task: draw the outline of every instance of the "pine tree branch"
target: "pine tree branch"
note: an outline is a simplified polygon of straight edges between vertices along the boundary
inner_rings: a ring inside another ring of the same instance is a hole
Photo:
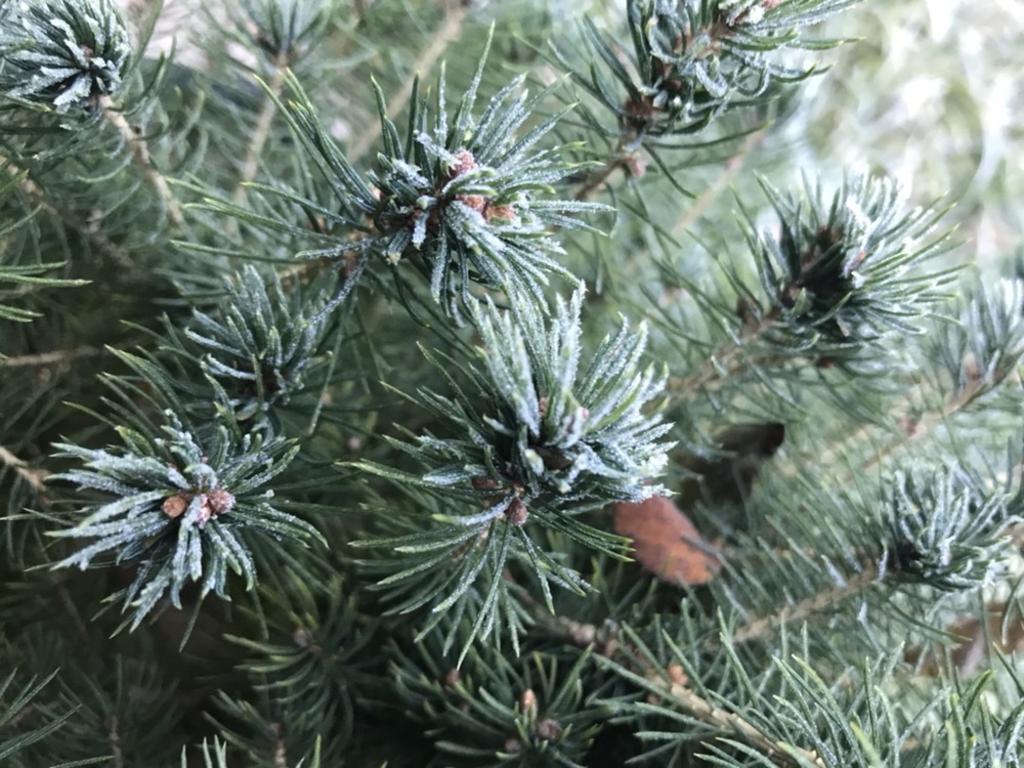
[[[670,669],[666,673],[650,668],[640,670],[641,675],[648,681],[662,681],[669,694],[692,716],[717,729],[738,735],[748,744],[757,748],[780,764],[802,766],[811,765],[824,767],[822,760],[815,752],[792,746],[782,746],[740,715],[717,707],[685,684],[685,676]],[[624,663],[635,660],[622,655],[621,635],[617,630],[614,637],[605,638],[601,641],[601,630],[593,624],[578,621],[562,616],[553,617],[544,606],[531,598],[526,598],[537,618],[556,631],[574,645],[584,648],[594,645],[594,651],[617,665],[616,656]]]
[[[154,164],[148,145],[129,123],[123,113],[115,108],[109,95],[99,96],[99,106],[106,120],[119,134],[131,153],[135,163],[157,193],[172,226],[177,229],[184,228],[184,219],[179,203],[171,190],[167,179]]]
[[[40,367],[57,364],[65,364],[77,359],[97,356],[103,354],[104,350],[88,346],[84,346],[73,349],[65,350],[57,350],[49,352],[28,355],[8,357],[0,357],[0,368]]]
[[[36,469],[0,444],[0,463],[12,468],[24,481],[30,485],[36,494],[42,498],[46,492],[45,480],[49,473],[42,469]]]
[[[897,451],[930,434],[933,429],[945,423],[951,418],[971,404],[984,389],[984,382],[980,378],[974,381],[963,390],[947,401],[941,409],[913,423],[910,428],[903,431],[905,438],[892,443],[861,465],[861,472],[867,471],[877,466],[890,456]]]
[[[270,135],[277,108],[277,100],[283,88],[287,73],[288,59],[288,52],[280,52],[273,61],[274,73],[267,86],[269,93],[264,95],[264,101],[252,134],[243,163],[241,176],[233,196],[233,202],[239,205],[243,204],[247,197],[246,185],[255,179],[263,152]]]
[[[986,391],[983,380],[977,380],[947,400],[941,408],[923,416],[914,422],[907,422],[912,409],[912,396],[907,399],[902,416],[899,420],[907,423],[899,438],[891,442],[860,465],[856,473],[864,472],[876,467],[894,454],[928,435],[937,427],[944,424],[974,402],[979,395]],[[879,425],[868,422],[844,437],[838,437],[836,443],[816,460],[821,466],[829,466],[841,461],[842,457],[859,444],[873,435]],[[783,476],[791,477],[799,473],[799,462],[790,462],[779,469]],[[853,479],[855,472],[844,475],[839,482],[846,483]]]
[[[761,639],[785,624],[806,619],[827,609],[869,588],[876,580],[878,576],[877,568],[873,563],[843,585],[824,591],[786,607],[774,614],[758,618],[741,627],[730,636],[730,641],[734,643],[743,643]]]
[[[740,736],[743,740],[780,764],[805,767],[809,765],[825,767],[825,763],[816,752],[789,745],[779,744],[739,714],[726,711],[716,706],[683,684],[671,680],[667,682],[668,693],[691,715],[714,727]]]
[[[98,250],[108,255],[119,266],[127,269],[133,266],[132,260],[126,252],[107,238],[101,231],[82,222],[74,220],[49,202],[45,193],[36,182],[26,175],[19,184],[22,193],[45,213],[59,220],[95,245]],[[0,164],[8,165],[14,168],[19,168],[10,158],[0,155]]]
[[[84,640],[88,638],[89,634],[87,626],[81,615],[80,611],[72,598],[65,585],[62,577],[54,575],[53,580],[58,597],[80,636]],[[44,498],[43,503],[49,505]]]
[[[450,0],[446,6],[445,16],[441,25],[414,63],[412,70],[413,76],[407,77],[401,89],[388,105],[388,117],[393,119],[403,111],[412,97],[415,79],[419,73],[430,71],[444,54],[448,48],[461,34],[464,22],[468,14],[469,3],[464,0]],[[380,137],[382,128],[379,121],[371,121],[371,125],[351,142],[347,155],[351,163],[356,163],[370,150]]]
[[[125,764],[123,751],[118,726],[118,718],[116,714],[111,714],[108,720],[108,738],[111,750],[112,768],[124,768]]]
[[[684,233],[698,222],[722,193],[726,191],[737,178],[752,154],[764,141],[768,133],[767,128],[762,128],[747,136],[739,152],[727,161],[723,170],[713,183],[707,187],[691,205],[687,207],[680,218],[673,226],[671,231],[676,236]]]
[[[697,370],[686,376],[669,378],[668,386],[669,391],[695,393],[717,381],[725,381],[743,371],[751,361],[742,355],[748,344],[756,340],[771,328],[775,316],[770,313],[762,318],[753,326],[748,327],[734,339],[720,346],[710,354]]]
[[[288,756],[286,746],[284,739],[280,734],[283,729],[280,724],[275,723],[274,726],[279,735],[275,745],[273,757],[273,764],[274,768],[289,768]]]
[[[575,200],[584,201],[588,200],[603,190],[612,176],[618,169],[627,167],[627,160],[618,154],[618,149],[612,159],[605,163],[603,167],[591,173],[582,183],[573,196]]]

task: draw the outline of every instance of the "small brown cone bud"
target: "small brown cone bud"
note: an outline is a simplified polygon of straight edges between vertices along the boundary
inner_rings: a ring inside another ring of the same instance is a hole
[[[528,509],[525,503],[517,497],[511,503],[506,513],[506,519],[511,525],[521,526],[525,524],[529,516]]]
[[[550,741],[558,739],[562,733],[562,727],[556,720],[549,718],[545,718],[538,722],[535,729],[536,734],[542,739]]]
[[[515,207],[511,205],[488,205],[484,213],[485,217],[488,221],[499,220],[503,221],[516,222],[519,217]]]
[[[475,490],[482,491],[496,490],[500,488],[500,484],[492,478],[489,478],[485,476],[478,476],[471,479],[471,485]]]
[[[678,664],[670,664],[666,670],[666,674],[670,683],[674,686],[685,686],[688,682],[688,678],[682,666]]]
[[[535,715],[537,710],[538,705],[536,696],[532,689],[527,688],[521,693],[519,703],[520,711],[526,714]]]
[[[483,196],[477,195],[459,195],[456,199],[468,207],[478,212],[483,213],[487,206],[487,201]]]
[[[204,527],[207,522],[214,517],[214,511],[207,496],[203,495],[201,498],[201,505],[198,517],[198,523],[200,527]]]
[[[175,519],[181,516],[188,507],[189,501],[187,497],[179,493],[165,499],[161,508],[164,514],[171,519]]]
[[[649,162],[646,156],[638,153],[631,153],[624,158],[623,162],[631,177],[637,179],[641,178],[646,174]]]
[[[505,741],[504,746],[504,752],[508,754],[518,754],[522,751],[522,746],[519,740],[514,738],[510,738]]]
[[[444,687],[453,687],[459,684],[461,680],[461,675],[458,669],[454,668],[446,673],[443,679]]]
[[[478,166],[472,153],[467,149],[460,149],[454,154],[456,162],[451,169],[451,174],[453,178],[476,169]]]
[[[297,627],[293,634],[293,640],[298,647],[306,649],[311,647],[315,641],[314,637],[311,631],[304,627]]]
[[[207,497],[207,502],[209,505],[213,516],[229,513],[234,506],[236,501],[234,495],[224,489],[217,489],[210,492]]]

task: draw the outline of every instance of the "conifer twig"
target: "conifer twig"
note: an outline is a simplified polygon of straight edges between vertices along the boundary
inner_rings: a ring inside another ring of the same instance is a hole
[[[672,228],[672,234],[681,234],[697,223],[721,194],[729,188],[732,183],[740,174],[751,154],[757,149],[767,136],[767,128],[762,128],[747,136],[739,152],[727,161],[722,171],[712,184],[707,187],[690,206],[686,208],[682,215]]]
[[[825,765],[818,753],[791,745],[781,745],[740,715],[717,707],[684,684],[669,679],[667,686],[669,694],[687,711],[694,717],[718,729],[736,734],[749,744],[760,750],[767,756],[796,766],[811,765],[824,767]]]
[[[844,584],[818,593],[794,604],[785,607],[776,613],[758,618],[744,625],[731,635],[730,640],[734,643],[744,643],[762,638],[780,626],[805,619],[865,590],[875,582],[878,576],[877,566],[870,565]]]
[[[721,709],[700,695],[685,683],[685,679],[674,679],[670,670],[667,679],[663,673],[650,669],[644,674],[647,680],[663,680],[669,694],[674,699],[692,716],[717,729],[738,735],[747,743],[759,749],[767,756],[782,760],[787,764],[825,766],[820,757],[815,752],[790,745],[783,747],[739,714]],[[593,643],[599,631],[594,625],[582,623],[563,617],[557,617],[553,623],[563,630],[566,638],[576,645],[586,647]],[[601,655],[612,661],[621,649],[618,642],[608,642],[594,649]]]
[[[277,108],[277,99],[283,88],[288,66],[288,56],[286,52],[280,52],[273,61],[274,73],[267,85],[269,93],[264,96],[264,102],[255,125],[242,166],[242,171],[233,198],[234,204],[243,204],[247,195],[246,185],[256,177],[263,152],[270,135]]]
[[[979,380],[970,385],[947,400],[939,410],[925,414],[902,431],[901,436],[884,447],[860,465],[858,471],[863,472],[878,466],[886,459],[902,448],[930,434],[933,429],[946,422],[972,403],[982,391],[984,383]],[[840,459],[848,451],[870,435],[878,425],[873,422],[869,422],[839,438],[836,444],[829,448],[819,460],[822,466],[829,466]],[[780,468],[780,472],[787,477],[795,475],[799,470],[797,464],[791,462]],[[849,473],[843,477],[843,482],[847,482],[853,477]]]
[[[626,160],[616,152],[615,156],[599,170],[588,175],[574,195],[575,200],[586,201],[602,190],[616,170],[626,167]]]
[[[110,125],[115,128],[130,151],[134,161],[159,196],[172,226],[179,229],[184,226],[184,218],[179,203],[174,195],[166,178],[154,164],[148,145],[130,124],[122,112],[115,108],[109,95],[101,95],[98,100],[101,111]]]
[[[111,714],[108,719],[108,738],[111,750],[112,765],[116,768],[124,768],[124,757],[118,726],[118,719],[116,714]]]
[[[45,491],[45,479],[48,474],[45,470],[35,469],[4,446],[0,445],[0,463],[12,468],[22,479],[29,484],[38,495],[42,496]]]
[[[18,184],[23,194],[43,211],[54,218],[59,220],[91,242],[100,250],[108,254],[117,265],[124,268],[132,267],[132,261],[125,251],[111,241],[100,231],[81,222],[75,221],[52,204],[38,184],[26,174]],[[0,155],[0,163],[8,164],[15,168],[19,167],[8,158]],[[22,169],[22,175],[27,173]]]
[[[447,49],[460,35],[468,12],[468,3],[461,0],[451,0],[446,5],[446,12],[441,25],[414,63],[412,69],[413,77],[407,77],[399,93],[389,102],[388,115],[392,120],[403,111],[412,97],[415,79],[415,75],[431,70]],[[381,135],[381,126],[379,121],[371,121],[370,126],[352,141],[348,153],[349,160],[354,163],[366,155]]]
[[[104,350],[87,346],[66,350],[55,350],[50,352],[8,357],[0,357],[0,368],[39,367],[70,362],[77,359],[101,355]]]
[[[713,350],[697,370],[686,376],[670,378],[668,385],[669,390],[677,392],[695,392],[720,379],[726,379],[739,373],[746,367],[748,360],[741,355],[747,344],[757,339],[770,328],[774,317],[770,314],[764,317],[755,325],[745,330],[735,338]]]

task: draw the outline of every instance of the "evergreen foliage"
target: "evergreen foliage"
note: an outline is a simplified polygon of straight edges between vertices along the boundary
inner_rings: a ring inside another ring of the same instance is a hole
[[[698,766],[834,768],[1011,768],[1024,764],[1024,508],[1021,364],[1024,357],[1024,286],[1018,256],[986,218],[995,187],[1005,216],[1024,188],[1008,163],[1013,134],[995,106],[966,133],[980,168],[969,177],[915,179],[872,158],[855,170],[834,146],[883,111],[880,81],[896,90],[886,27],[923,5],[911,0],[882,9],[854,0],[510,0],[264,0],[146,3],[105,0],[0,0],[0,507],[0,763],[14,767],[213,768]],[[973,265],[959,224],[1006,250]],[[184,7],[175,45],[161,48],[163,24]],[[926,196],[944,186],[959,208]]]

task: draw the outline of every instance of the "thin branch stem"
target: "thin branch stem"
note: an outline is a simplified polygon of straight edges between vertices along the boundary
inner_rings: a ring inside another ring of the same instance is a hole
[[[698,369],[684,377],[674,377],[669,380],[668,389],[677,392],[696,392],[716,381],[727,379],[741,372],[750,361],[742,354],[749,343],[756,340],[770,329],[773,317],[766,315],[753,326],[749,327],[733,339],[715,349],[705,360]]]
[[[111,714],[108,720],[108,737],[111,750],[112,764],[114,768],[124,768],[124,758],[118,726],[118,718],[116,714]]]
[[[782,746],[739,714],[723,710],[705,699],[684,684],[669,681],[667,686],[669,694],[687,711],[694,717],[718,729],[739,735],[744,741],[760,750],[767,756],[794,765],[812,765],[824,767],[825,763],[817,753],[793,746]]]
[[[722,193],[727,190],[739,175],[751,154],[757,149],[764,140],[768,133],[765,127],[747,136],[739,152],[727,161],[724,168],[715,181],[702,192],[692,205],[687,208],[677,222],[673,225],[672,233],[677,235],[683,233],[697,223]]]
[[[872,457],[861,463],[858,472],[864,472],[874,468],[898,451],[930,434],[935,428],[946,422],[972,403],[985,392],[984,382],[979,381],[966,387],[947,400],[938,410],[926,414],[903,430],[900,436],[875,453]],[[844,437],[840,437],[817,461],[822,466],[830,466],[838,461],[854,447],[872,435],[879,426],[874,423],[866,423]],[[798,462],[792,462],[780,468],[781,475],[791,477],[799,471]],[[913,395],[918,391],[914,389],[912,395],[906,399],[903,411],[907,413],[911,412]],[[846,482],[853,478],[849,473],[841,481]]]
[[[103,233],[81,221],[74,220],[56,207],[48,200],[44,190],[32,179],[26,174],[19,183],[19,187],[24,195],[47,214],[61,221],[67,226],[79,233],[86,239],[90,241],[101,251],[107,254],[119,266],[125,268],[132,268],[132,261],[125,251],[110,240]],[[8,158],[0,156],[0,162],[9,164],[14,168],[20,167]],[[26,173],[22,168],[21,172]]]
[[[407,78],[402,88],[392,100],[388,108],[388,117],[393,119],[405,109],[412,96],[416,74],[431,70],[447,49],[461,34],[464,22],[468,14],[468,3],[453,0],[447,4],[446,13],[441,25],[414,63],[412,70],[414,76]],[[354,164],[370,150],[380,137],[382,128],[379,121],[371,121],[371,125],[351,142],[348,151],[349,160]]]
[[[234,203],[240,205],[245,202],[247,195],[246,185],[254,180],[257,174],[263,152],[270,135],[277,109],[276,100],[283,88],[287,71],[288,55],[282,52],[277,55],[273,63],[274,73],[268,84],[269,94],[264,96],[264,102],[256,122],[245,156],[239,181],[233,196]]]
[[[782,609],[776,613],[758,618],[739,628],[730,638],[733,643],[743,643],[761,639],[783,625],[809,618],[869,588],[878,578],[877,566],[871,565],[841,586],[826,590]]]
[[[119,134],[131,153],[134,161],[156,192],[159,197],[170,222],[173,227],[180,229],[184,226],[184,219],[179,203],[171,190],[167,179],[154,164],[147,143],[130,124],[122,112],[115,108],[110,96],[104,95],[99,98],[99,106],[106,120]]]
[[[65,364],[77,359],[96,356],[103,354],[103,349],[86,346],[67,350],[57,350],[44,353],[0,358],[0,368],[39,367],[57,364]]]
[[[575,200],[585,201],[597,194],[603,189],[616,170],[626,167],[625,159],[619,156],[617,152],[614,158],[609,161],[599,170],[588,175],[574,195]]]
[[[716,706],[687,686],[684,675],[674,675],[670,669],[666,671],[648,668],[639,670],[646,680],[662,680],[669,695],[673,698],[692,716],[720,730],[736,734],[769,756],[788,764],[824,766],[819,756],[814,752],[791,746],[784,748],[739,714],[724,710]],[[551,628],[563,634],[566,639],[580,647],[593,647],[596,652],[618,664],[614,659],[618,654],[624,661],[635,660],[621,654],[622,647],[618,639],[602,637],[602,631],[592,624],[579,622],[565,616],[551,616],[541,604],[529,598],[536,616]]]
[[[32,468],[28,463],[0,444],[0,463],[13,469],[33,490],[38,496],[43,497],[46,491],[45,480],[48,474],[45,470]]]

